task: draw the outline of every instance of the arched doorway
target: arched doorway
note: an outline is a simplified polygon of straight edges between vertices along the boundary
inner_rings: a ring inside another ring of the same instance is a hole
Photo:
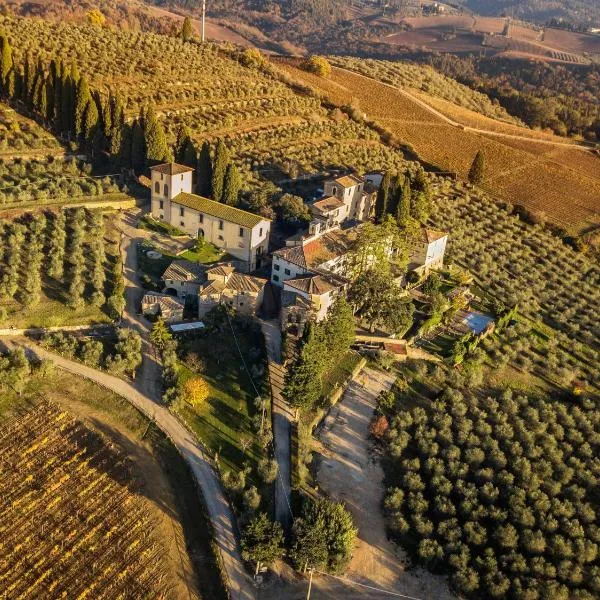
[[[198,231],[198,238],[204,238],[204,233],[203,229],[199,228]]]

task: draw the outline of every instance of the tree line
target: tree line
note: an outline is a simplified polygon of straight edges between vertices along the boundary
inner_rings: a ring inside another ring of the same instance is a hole
[[[219,138],[213,149],[207,140],[198,148],[186,126],[182,124],[173,149],[169,146],[165,132],[153,106],[141,107],[139,115],[132,120],[126,117],[124,100],[120,94],[109,91],[107,97],[92,89],[85,75],[80,73],[76,64],[66,65],[59,59],[51,59],[47,65],[40,58],[36,61],[26,54],[21,65],[15,62],[11,45],[6,34],[0,30],[0,98],[23,107],[59,136],[72,142],[79,150],[87,153],[95,164],[110,164],[111,168],[128,169],[140,173],[152,165],[175,160],[196,170],[196,191],[201,195],[232,205],[237,205],[242,182],[239,171],[231,159],[225,143]]]

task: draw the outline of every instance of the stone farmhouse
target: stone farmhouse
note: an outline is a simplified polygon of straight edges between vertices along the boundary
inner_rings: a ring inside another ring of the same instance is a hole
[[[417,272],[421,276],[427,276],[431,270],[437,270],[442,268],[448,237],[448,233],[434,230],[423,227],[420,231],[419,236],[412,246],[409,256],[409,261],[408,270]]]
[[[165,271],[161,277],[164,282],[164,292],[178,297],[184,300],[187,295],[197,295],[201,287],[206,280],[206,266],[191,261],[178,259],[173,261]]]
[[[309,226],[309,234],[317,234],[353,221],[367,221],[373,214],[376,199],[377,186],[363,178],[351,174],[334,179],[326,181],[324,185],[324,194],[322,198],[311,203],[309,207],[313,218]]]
[[[330,307],[338,296],[344,292],[353,276],[354,264],[352,253],[358,234],[358,227],[346,229],[336,228],[317,235],[299,236],[288,239],[285,247],[273,253],[271,283],[282,289],[282,310],[281,317],[282,325],[289,323],[298,323],[312,317],[318,321],[325,318]]]
[[[203,316],[218,304],[224,304],[235,309],[241,314],[256,315],[260,309],[263,301],[264,289],[268,282],[267,280],[249,275],[244,273],[236,272],[234,266],[227,264],[221,264],[206,270],[207,283],[199,291],[198,297],[199,301],[199,317]]]
[[[144,315],[161,316],[168,323],[183,320],[184,308],[184,302],[178,298],[166,294],[150,293],[146,293],[142,299],[141,310]]]
[[[176,163],[166,163],[151,167],[151,211],[154,218],[163,220],[194,237],[202,237],[241,262],[243,270],[250,272],[261,267],[264,263],[268,249],[271,221],[260,216],[192,193],[193,185],[193,169]]]

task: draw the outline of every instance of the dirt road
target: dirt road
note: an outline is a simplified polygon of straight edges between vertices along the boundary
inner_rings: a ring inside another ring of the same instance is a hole
[[[498,137],[525,141],[559,147],[568,147],[569,149],[578,150],[585,152],[591,152],[590,148],[580,145],[575,142],[546,140],[529,136],[525,134],[510,134],[491,130],[483,128],[477,128],[465,125],[459,122],[455,121],[403,88],[383,82],[358,72],[340,67],[335,67],[335,69],[379,83],[381,85],[394,89],[407,98],[445,123],[453,126],[468,132],[481,134]]]
[[[133,385],[123,380],[41,349],[27,340],[19,340],[16,344],[22,345],[31,353],[40,358],[52,360],[57,367],[93,381],[126,399],[156,424],[170,439],[189,466],[202,493],[214,532],[214,540],[219,549],[223,564],[228,577],[228,586],[233,600],[254,600],[256,597],[253,585],[243,565],[235,534],[234,517],[224,494],[218,477],[200,444],[184,425],[164,406],[160,405]]]
[[[351,383],[342,399],[326,419],[320,438],[324,448],[318,475],[319,486],[331,497],[345,502],[352,514],[359,531],[357,545],[347,575],[349,579],[370,586],[380,588],[426,600],[451,600],[455,598],[442,577],[433,575],[419,568],[407,569],[408,560],[403,551],[388,540],[381,505],[384,492],[382,469],[374,459],[369,436],[369,426],[379,392],[390,388],[394,380],[392,376],[366,368],[357,381]],[[357,588],[352,597],[384,598],[385,595],[368,588]]]

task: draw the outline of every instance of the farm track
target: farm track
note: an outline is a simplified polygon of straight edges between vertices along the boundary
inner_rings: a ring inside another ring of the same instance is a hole
[[[352,70],[339,67],[333,67],[337,70],[344,72],[375,82],[398,92],[437,118],[452,126],[467,132],[475,133],[518,140],[524,140],[528,142],[545,144],[560,147],[566,147],[570,149],[575,149],[586,152],[592,152],[589,148],[585,147],[573,142],[557,142],[550,140],[544,140],[522,134],[512,134],[494,131],[489,129],[469,126],[454,120],[449,117],[406,90],[402,88],[383,82]],[[414,122],[400,119],[392,119],[386,118],[386,120],[392,120],[410,124]],[[437,125],[434,123],[429,123],[429,125]]]

